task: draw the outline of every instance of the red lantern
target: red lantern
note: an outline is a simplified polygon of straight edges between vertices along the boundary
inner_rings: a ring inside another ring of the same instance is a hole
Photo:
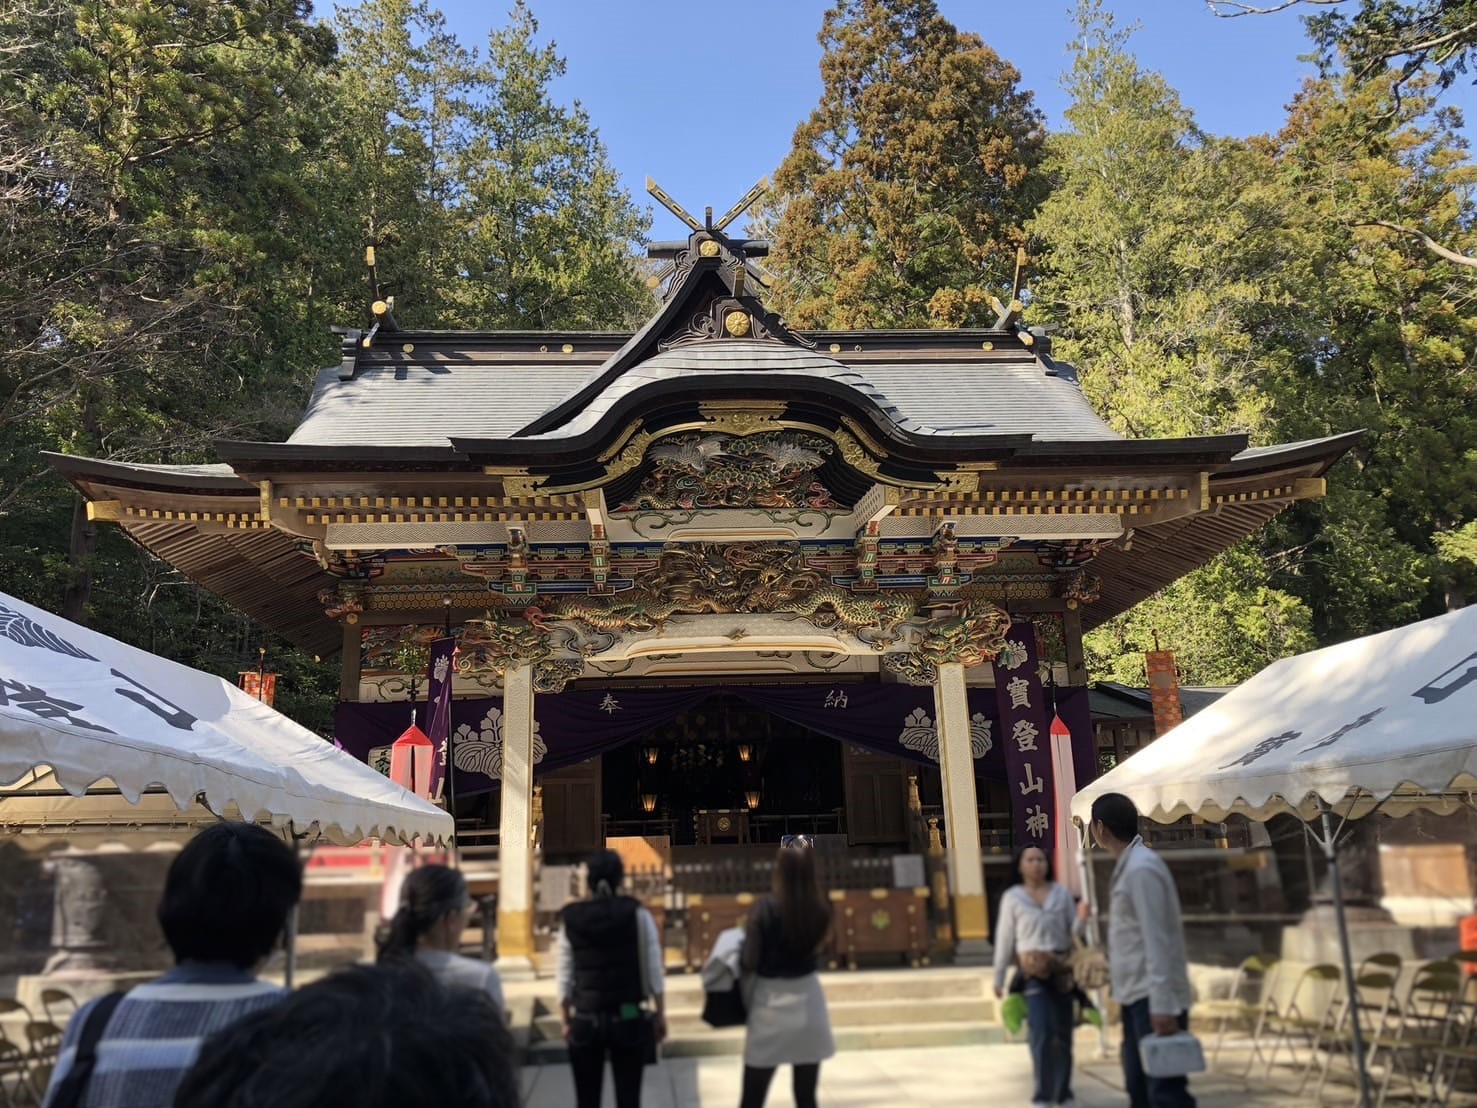
[[[274,705],[277,674],[259,670],[239,671],[238,686],[250,696],[257,699],[270,706]]]
[[[423,799],[430,799],[435,747],[431,740],[413,723],[391,746],[390,779]]]

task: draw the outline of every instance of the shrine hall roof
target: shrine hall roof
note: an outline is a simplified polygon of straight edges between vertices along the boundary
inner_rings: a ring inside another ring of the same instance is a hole
[[[451,358],[362,360],[353,376],[344,380],[336,368],[320,372],[303,419],[288,441],[302,446],[346,446],[447,447],[453,439],[567,438],[592,429],[622,400],[680,379],[720,374],[778,383],[793,376],[797,383],[825,381],[854,390],[872,402],[902,430],[929,436],[1019,434],[1045,441],[1119,440],[1120,436],[1095,414],[1064,368],[1023,350],[960,357],[941,351],[916,361],[845,360],[812,350],[766,342],[728,340],[661,351],[612,379],[601,380],[602,367],[534,356],[521,361],[461,361]],[[583,393],[583,406],[553,430],[528,435],[529,424]]]

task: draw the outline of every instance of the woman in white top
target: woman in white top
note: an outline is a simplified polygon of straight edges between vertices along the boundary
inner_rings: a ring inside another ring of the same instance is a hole
[[[493,966],[457,953],[472,910],[466,881],[458,871],[439,865],[425,865],[410,872],[402,885],[399,908],[379,938],[378,961],[399,958],[413,958],[425,966],[442,984],[484,991],[491,999],[499,1016],[506,1024],[507,1016],[500,978]]]
[[[1041,847],[1027,846],[1016,853],[1015,867],[1019,882],[1008,887],[999,905],[994,963],[996,996],[1003,996],[1009,973],[1019,965],[1027,1007],[1028,1036],[1035,1078],[1034,1108],[1074,1105],[1071,1083],[1072,1069],[1073,1000],[1068,977],[1066,992],[1061,988],[1062,970],[1071,946],[1075,909],[1072,894],[1052,880],[1051,859]]]

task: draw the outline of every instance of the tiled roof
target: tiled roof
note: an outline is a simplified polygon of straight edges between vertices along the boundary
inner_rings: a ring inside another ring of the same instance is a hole
[[[576,416],[540,438],[567,438],[593,426],[619,399],[664,381],[709,373],[751,373],[772,382],[776,377],[820,378],[847,385],[870,399],[905,430],[927,435],[1031,434],[1048,441],[1120,439],[1093,411],[1073,382],[1053,374],[1031,355],[959,363],[891,364],[845,363],[812,350],[761,342],[727,340],[660,352],[609,382]],[[302,422],[288,441],[300,445],[446,446],[451,438],[507,438],[598,376],[587,365],[513,364],[464,364],[439,362],[432,366],[363,365],[351,380],[341,380],[336,368],[321,372]]]

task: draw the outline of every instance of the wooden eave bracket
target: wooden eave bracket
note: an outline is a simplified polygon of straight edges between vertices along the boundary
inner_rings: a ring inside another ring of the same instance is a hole
[[[87,502],[86,507],[86,513],[89,521],[98,522],[120,522],[124,517],[124,509],[121,500],[96,500]]]

